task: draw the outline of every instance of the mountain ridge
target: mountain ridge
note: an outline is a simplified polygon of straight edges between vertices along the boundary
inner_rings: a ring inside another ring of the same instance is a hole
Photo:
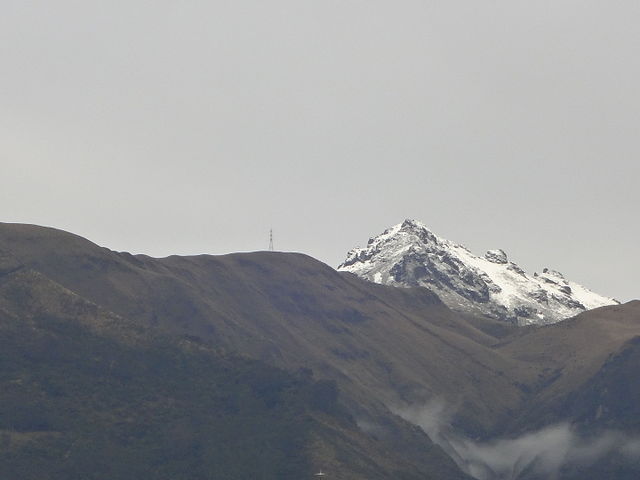
[[[341,439],[365,433],[394,459],[427,473],[430,464],[450,468],[436,447],[392,413],[419,412],[436,399],[450,407],[443,417],[448,423],[447,428],[467,442],[491,442],[498,438],[513,438],[554,423],[569,421],[606,428],[605,422],[624,427],[626,403],[607,398],[608,415],[597,418],[600,385],[606,385],[607,370],[626,377],[636,366],[636,356],[622,358],[626,345],[640,335],[640,302],[597,308],[553,325],[516,327],[500,320],[451,311],[432,291],[424,287],[400,288],[368,282],[350,273],[337,271],[307,255],[273,252],[258,252],[216,256],[166,257],[161,259],[113,251],[59,230],[0,224],[0,273],[0,284],[21,272],[36,271],[89,302],[130,321],[138,329],[191,339],[290,371],[313,370],[316,379],[336,382],[341,398],[358,425],[359,432],[342,430]],[[567,414],[567,405],[576,405],[580,410],[575,418]],[[443,478],[465,477],[454,469]],[[405,419],[422,426],[423,422],[410,415]],[[330,429],[321,435],[332,437],[337,431]],[[0,301],[0,314],[6,310]],[[631,423],[629,434],[636,434]]]
[[[408,218],[403,223],[392,226],[379,235],[371,238],[366,247],[357,247],[349,251],[344,262],[336,268],[340,271],[349,272],[372,282],[404,287],[413,286],[423,286],[432,290],[451,308],[458,311],[486,315],[519,325],[550,324],[573,316],[584,311],[606,305],[620,304],[617,300],[599,295],[576,283],[566,279],[561,273],[548,268],[530,275],[509,259],[503,249],[488,250],[483,257],[475,255],[465,247],[438,236],[429,230],[425,224]]]

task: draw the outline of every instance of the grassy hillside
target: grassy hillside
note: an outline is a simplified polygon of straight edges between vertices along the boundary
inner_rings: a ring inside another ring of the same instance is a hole
[[[390,413],[396,410],[428,429],[451,429],[473,442],[523,435],[558,422],[574,422],[580,428],[621,428],[634,435],[640,431],[631,405],[640,404],[639,392],[625,383],[635,372],[634,339],[640,335],[640,302],[593,310],[556,325],[518,329],[490,319],[453,314],[428,289],[400,289],[372,284],[335,270],[305,255],[268,252],[211,256],[153,258],[110,251],[74,235],[37,226],[0,224],[0,313],[7,322],[41,318],[29,310],[29,294],[41,299],[46,316],[61,316],[102,339],[108,329],[108,337],[133,355],[145,352],[139,361],[176,363],[176,355],[156,359],[165,349],[152,347],[159,342],[179,342],[179,351],[214,356],[172,374],[185,377],[209,363],[241,357],[254,359],[256,372],[274,367],[292,386],[282,390],[293,403],[275,402],[284,409],[275,415],[287,425],[301,415],[286,416],[294,410],[304,411],[302,464],[331,466],[334,471],[350,472],[348,478],[458,478],[462,476],[447,456],[416,427]],[[317,407],[305,392],[315,384],[330,398],[340,391],[339,402],[327,411]],[[14,429],[10,445],[21,445],[21,440],[47,438],[45,431],[26,437]],[[607,460],[597,465],[601,473],[618,469]],[[221,383],[245,374],[234,369]],[[85,362],[89,350],[68,363]],[[30,284],[21,275],[36,275],[39,280]],[[44,352],[57,351],[55,343],[40,348]],[[42,357],[25,372],[47,362]],[[640,470],[627,462],[626,471]],[[256,373],[258,377],[271,378],[269,373]],[[566,472],[566,479],[582,474]],[[20,385],[7,377],[8,386]],[[20,287],[32,293],[21,295]],[[269,383],[279,383],[277,374]],[[188,398],[202,394],[195,391]]]
[[[314,380],[308,370],[293,374],[254,360],[221,353],[193,340],[172,338],[144,328],[99,307],[33,271],[23,270],[0,277],[0,477],[5,478],[36,479],[247,479],[296,479],[308,477],[319,467],[352,478],[438,478],[437,474],[452,478],[463,478],[451,462],[443,462],[428,472],[386,454],[382,447],[359,431],[354,421],[339,403],[335,382]]]
[[[38,271],[82,296],[145,327],[155,327],[174,334],[196,336],[221,348],[242,353],[286,369],[311,368],[318,377],[337,381],[349,402],[354,414],[365,415],[395,407],[428,403],[433,396],[443,396],[458,407],[456,422],[475,435],[484,433],[520,404],[524,395],[519,386],[528,373],[508,357],[494,351],[490,346],[509,329],[490,320],[466,318],[453,313],[426,289],[400,289],[371,284],[348,274],[341,274],[306,255],[265,252],[219,256],[173,257],[159,259],[113,252],[71,234],[35,226],[0,224],[0,249],[13,258],[9,265],[21,264]]]
[[[224,356],[196,348],[182,348],[175,342],[160,338],[143,337],[121,325],[114,331],[110,326],[119,320],[64,292],[56,299],[57,289],[31,272],[2,287],[4,310],[0,316],[0,428],[1,432],[0,465],[3,478],[46,479],[232,478],[300,478],[311,470],[303,451],[309,427],[305,412],[311,407],[312,392],[319,385],[250,360]],[[71,303],[66,309],[45,308],[51,299]],[[77,311],[94,322],[89,326],[75,320]],[[327,397],[324,408],[335,409],[335,398]],[[45,290],[49,298],[41,298]],[[30,307],[16,309],[19,304]]]
[[[633,301],[623,305],[600,308],[583,313],[572,319],[543,328],[535,327],[514,332],[496,347],[499,351],[519,361],[527,363],[531,369],[537,372],[537,381],[525,386],[528,391],[528,397],[520,414],[503,426],[512,432],[523,431],[567,419],[581,421],[587,418],[586,414],[578,414],[575,398],[587,396],[586,389],[594,390],[595,379],[613,378],[622,386],[628,384],[623,380],[626,374],[630,380],[634,378],[633,369],[628,364],[624,369],[618,368],[616,377],[606,373],[613,368],[611,363],[619,351],[627,351],[640,333],[640,301]],[[638,390],[619,396],[635,402],[640,401],[640,391]],[[612,385],[605,386],[601,379],[597,381],[598,388],[609,389]]]

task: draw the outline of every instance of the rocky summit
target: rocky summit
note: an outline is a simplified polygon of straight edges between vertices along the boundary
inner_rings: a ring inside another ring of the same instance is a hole
[[[337,270],[352,273],[371,282],[402,287],[426,287],[436,293],[449,308],[466,313],[481,314],[520,325],[543,324],[555,323],[590,309],[619,303],[618,301],[595,293],[581,285],[566,279],[561,273],[548,268],[530,275],[508,258],[503,249],[488,250],[484,256],[477,256],[465,247],[435,235],[423,223],[413,220],[405,220],[369,240],[366,247],[352,249]]]

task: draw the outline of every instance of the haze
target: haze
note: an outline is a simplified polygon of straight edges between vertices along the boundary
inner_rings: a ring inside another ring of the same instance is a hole
[[[640,142],[640,55],[640,2],[545,1],[274,1],[46,1],[4,0],[0,20],[0,157],[1,163],[0,220],[52,226],[77,233],[112,249],[155,255],[211,253],[267,249],[269,228],[273,227],[276,249],[302,251],[336,267],[349,249],[406,217],[422,220],[437,233],[479,252],[500,247],[529,272],[549,266],[596,291],[623,300],[638,298],[638,185]]]

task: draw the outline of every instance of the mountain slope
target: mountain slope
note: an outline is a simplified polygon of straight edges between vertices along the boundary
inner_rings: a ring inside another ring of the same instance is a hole
[[[585,402],[576,399],[590,397],[584,392],[593,390],[594,382],[603,387],[600,391],[613,390],[613,385],[604,386],[604,378],[622,382],[625,375],[630,381],[634,380],[633,370],[628,363],[612,362],[615,358],[628,358],[619,352],[632,352],[640,329],[640,301],[632,301],[623,305],[600,308],[585,312],[574,318],[547,327],[530,327],[516,331],[496,345],[496,349],[511,358],[529,362],[540,371],[538,382],[531,385],[530,399],[522,414],[510,424],[509,429],[513,432],[538,427],[563,420],[586,421],[590,415],[584,409]],[[629,396],[624,400],[636,401],[640,391],[635,391],[633,395]],[[607,373],[612,371],[615,364],[617,371],[623,370],[626,375]],[[589,412],[596,417],[597,405]],[[615,417],[622,421],[619,410]],[[619,427],[623,423],[632,424],[626,421],[614,426]],[[604,420],[602,413],[597,418]],[[613,421],[608,426],[615,425]]]
[[[366,247],[352,249],[337,270],[354,273],[360,277],[372,282],[404,287],[423,286],[433,290],[452,309],[464,312],[484,314],[521,325],[554,323],[590,309],[618,303],[614,300],[597,294],[574,282],[565,279],[559,272],[545,268],[542,273],[529,275],[516,264],[509,261],[505,252],[501,250],[490,250],[482,257],[476,256],[463,246],[434,235],[423,223],[407,220],[370,239]]]
[[[411,459],[387,453],[383,444],[362,433],[337,400],[335,384],[326,381],[316,382],[305,372],[292,374],[247,358],[223,354],[191,340],[175,339],[141,327],[93,304],[34,271],[25,269],[0,276],[0,469],[3,477],[27,479],[175,479],[236,478],[293,479],[308,477],[320,467],[353,479],[384,479],[465,478],[446,457],[430,456],[434,463],[426,470],[412,464]],[[414,432],[413,441],[430,445],[424,435]]]
[[[0,271],[6,278],[33,269],[92,303],[129,321],[142,332],[160,332],[239,353],[288,370],[312,369],[316,378],[336,381],[342,402],[357,424],[356,430],[332,417],[314,417],[321,427],[313,431],[310,454],[317,464],[338,466],[345,451],[362,471],[370,454],[388,478],[403,478],[394,471],[447,479],[462,475],[420,431],[390,413],[394,411],[422,427],[447,449],[447,437],[430,427],[436,421],[441,431],[472,443],[486,441],[475,450],[503,441],[500,436],[517,437],[558,422],[585,423],[591,412],[591,389],[599,389],[609,360],[640,334],[640,315],[637,302],[594,309],[563,322],[547,326],[515,327],[499,320],[453,312],[426,288],[397,288],[368,282],[348,273],[340,273],[305,255],[264,252],[218,256],[169,257],[160,259],[109,251],[68,233],[33,226],[0,224]],[[633,362],[617,369],[626,377],[633,368]],[[471,463],[459,454],[456,459],[463,468]],[[612,407],[613,422],[624,412]],[[428,409],[433,404],[445,405],[444,410]],[[572,417],[572,405],[583,414]],[[603,471],[618,467],[602,464]],[[610,398],[608,405],[619,405]]]
[[[36,272],[24,270],[3,278],[0,287],[0,386],[0,429],[4,438],[0,453],[0,469],[7,478],[69,479],[76,478],[207,478],[213,474],[229,479],[260,475],[266,478],[299,478],[312,470],[303,453],[305,431],[304,382],[290,378],[283,372],[244,359],[220,356],[214,352],[151,335],[57,285]],[[256,382],[271,383],[273,398],[262,396],[249,386]],[[243,448],[235,451],[234,442],[242,438]],[[272,445],[269,451],[259,446],[263,443]],[[247,386],[237,384],[237,378],[242,378]]]
[[[517,384],[522,381],[518,365],[489,347],[504,330],[493,321],[462,317],[452,312],[426,289],[400,289],[368,283],[350,275],[345,275],[307,256],[267,252],[219,256],[171,257],[160,259],[112,252],[73,235],[39,226],[0,225],[0,250],[11,253],[16,262],[39,271],[85,298],[143,326],[160,328],[175,334],[197,336],[221,348],[240,352],[284,368],[311,368],[319,377],[336,380],[351,402],[355,414],[366,415],[372,409],[379,411],[394,406],[427,402],[433,395],[444,395],[462,405],[459,422],[472,431],[483,432],[522,401],[522,393]]]
[[[36,267],[40,274],[46,272],[71,291],[83,294],[91,303],[130,320],[135,327],[147,332],[163,332],[231,350],[295,371],[312,367],[316,378],[337,380],[343,401],[360,422],[363,417],[376,423],[376,436],[366,434],[360,429],[346,428],[330,418],[318,419],[322,426],[314,431],[320,447],[310,448],[309,455],[320,465],[332,465],[340,471],[345,471],[345,464],[362,475],[376,465],[387,475],[367,473],[365,477],[392,478],[465,478],[452,461],[418,429],[397,417],[390,416],[384,402],[385,398],[397,398],[397,393],[388,387],[375,389],[371,385],[376,372],[386,372],[382,380],[375,379],[378,384],[387,384],[389,366],[382,364],[373,373],[352,364],[357,360],[343,344],[353,345],[351,328],[362,322],[365,314],[345,303],[357,301],[333,296],[333,292],[346,285],[346,295],[356,295],[364,302],[368,294],[345,284],[342,277],[333,270],[306,256],[275,254],[236,255],[219,258],[207,257],[153,259],[112,252],[65,232],[29,226],[0,225],[0,249],[4,250],[7,262],[0,270],[11,271],[5,278]],[[414,299],[405,292],[399,292],[406,302],[427,305],[438,300],[429,294]],[[316,290],[327,290],[329,298],[312,299]],[[361,369],[365,388],[357,377],[349,374]],[[359,456],[358,467],[348,463]],[[349,445],[347,456],[341,445]]]

